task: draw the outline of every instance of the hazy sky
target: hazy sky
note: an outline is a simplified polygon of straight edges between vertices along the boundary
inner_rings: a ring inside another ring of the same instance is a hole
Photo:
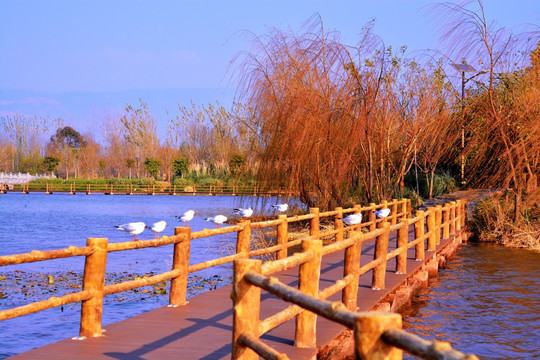
[[[0,97],[0,113],[4,110],[12,112],[44,111],[44,115],[54,117],[56,109],[69,106],[53,96],[39,99],[40,104],[31,109],[17,108],[35,100],[8,98],[14,89],[39,91],[51,94],[75,91],[112,92],[137,89],[132,95],[145,99],[145,89],[196,89],[225,88],[229,95],[234,92],[236,85],[230,82],[229,66],[235,54],[249,49],[248,37],[240,35],[246,31],[259,35],[266,34],[270,28],[299,30],[304,23],[315,14],[320,14],[326,30],[339,30],[343,44],[356,45],[363,27],[372,19],[376,20],[374,31],[386,44],[394,47],[407,46],[409,52],[429,48],[439,48],[439,36],[436,25],[429,22],[425,6],[435,2],[418,0],[339,1],[275,0],[228,1],[96,0],[0,0]],[[525,23],[540,24],[540,0],[484,0],[487,17],[503,26],[512,28]]]
[[[354,45],[363,26],[372,18],[376,19],[375,31],[387,44],[396,46],[407,45],[409,50],[437,47],[438,37],[435,26],[429,23],[422,7],[433,2],[416,0],[390,1],[272,1],[262,0],[240,1],[124,1],[112,0],[100,1],[0,0],[0,88],[5,89],[25,89],[56,92],[73,91],[113,91],[133,89],[220,87],[227,85],[229,63],[236,53],[250,48],[247,38],[239,35],[242,30],[264,35],[270,27],[298,29],[314,13],[319,13],[326,28],[338,30],[342,35],[343,42]],[[540,24],[540,0],[485,0],[487,15],[504,26],[512,27],[525,22]]]

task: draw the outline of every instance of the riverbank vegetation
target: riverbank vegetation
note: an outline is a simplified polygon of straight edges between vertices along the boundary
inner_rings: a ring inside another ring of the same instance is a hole
[[[66,179],[76,177],[118,179],[149,178],[187,185],[191,182],[247,182],[277,186],[294,191],[306,206],[324,209],[405,197],[421,200],[454,190],[456,185],[505,190],[504,207],[512,206],[511,225],[519,230],[529,222],[530,205],[528,201],[538,188],[540,168],[540,34],[537,28],[516,35],[486,18],[482,2],[460,4],[444,3],[433,5],[426,14],[441,26],[441,48],[410,57],[405,46],[399,49],[390,48],[373,31],[373,21],[360,30],[357,45],[343,44],[338,32],[325,30],[322,19],[315,15],[299,32],[274,29],[263,35],[252,35],[252,48],[233,59],[236,70],[233,76],[238,81],[237,102],[229,109],[219,105],[179,107],[176,114],[169,114],[167,135],[159,138],[155,120],[142,99],[138,105],[127,104],[124,114],[108,114],[97,120],[101,125],[101,134],[80,133],[60,119],[46,119],[21,115],[1,117],[3,133],[0,137],[0,170],[5,171],[51,172]]]
[[[540,251],[540,190],[538,190],[526,193],[522,200],[523,201],[519,224],[514,222],[514,217],[515,199],[509,191],[499,193],[486,199],[479,203],[472,219],[471,226],[479,241],[493,243],[506,246],[532,249],[530,250]]]

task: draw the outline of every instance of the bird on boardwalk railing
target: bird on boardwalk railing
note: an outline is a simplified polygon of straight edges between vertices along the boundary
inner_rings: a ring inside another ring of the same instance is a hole
[[[237,214],[241,216],[245,219],[246,219],[251,216],[252,216],[253,212],[253,210],[251,207],[246,209],[243,208],[239,208],[233,209],[234,214]]]
[[[176,216],[174,217],[180,220],[184,223],[184,226],[189,226],[189,221],[191,221],[196,213],[194,210],[188,210],[181,216]]]
[[[356,214],[351,214],[343,218],[340,218],[343,222],[344,223],[349,226],[351,225],[355,225],[361,223],[362,219],[362,214],[360,213]]]
[[[146,227],[146,224],[143,222],[134,222],[132,223],[128,223],[117,226],[115,226],[117,229],[125,231],[132,235],[134,241],[138,241],[138,239],[136,239],[136,235],[138,235],[142,233]]]
[[[227,217],[223,215],[215,215],[217,216],[206,218],[205,220],[207,221],[214,222],[216,226],[216,228],[218,228],[220,223],[221,224],[224,223],[226,220],[227,222]]]
[[[155,238],[157,239],[160,232],[164,231],[166,227],[168,224],[164,221],[161,221],[154,223],[151,225],[146,227],[151,229],[154,233],[155,234]]]
[[[381,209],[374,212],[374,213],[379,219],[381,218],[385,218],[390,214],[391,210],[387,208],[388,209]]]

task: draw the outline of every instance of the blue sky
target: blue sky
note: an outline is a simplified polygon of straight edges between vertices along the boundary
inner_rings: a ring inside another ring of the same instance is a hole
[[[85,120],[72,108],[83,104],[72,105],[58,94],[70,92],[114,93],[130,90],[131,102],[135,97],[144,99],[148,90],[185,89],[179,102],[211,102],[213,97],[226,103],[231,100],[236,87],[228,66],[236,53],[249,50],[248,38],[240,35],[244,30],[259,35],[267,33],[269,28],[298,30],[307,19],[317,13],[321,16],[326,30],[339,30],[343,44],[355,45],[362,28],[371,18],[376,20],[374,31],[386,44],[396,47],[404,45],[411,51],[439,47],[439,35],[434,24],[430,23],[423,7],[434,2],[417,0],[343,1],[261,0],[243,1],[191,1],[57,0],[0,0],[0,113],[36,111],[37,115],[54,116],[54,109],[62,109],[78,121],[89,121],[88,113]],[[484,0],[487,17],[506,27],[512,28],[525,23],[540,24],[540,0]],[[28,110],[28,104],[38,97],[44,106]],[[156,103],[151,106],[161,109],[171,105]],[[84,104],[88,107],[101,106],[98,100],[95,104]],[[193,98],[187,99],[192,88]]]

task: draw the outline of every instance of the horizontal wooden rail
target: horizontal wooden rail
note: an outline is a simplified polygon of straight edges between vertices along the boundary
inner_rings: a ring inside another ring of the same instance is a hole
[[[325,300],[316,299],[302,292],[295,288],[282,283],[276,278],[272,276],[268,277],[253,271],[249,271],[244,276],[246,281],[251,284],[261,288],[272,294],[281,298],[286,301],[294,303],[310,311],[324,316],[329,319],[342,324],[350,328],[354,328],[355,317],[355,313],[347,309],[342,302],[332,302]]]
[[[427,359],[478,360],[475,355],[462,353],[452,348],[449,343],[436,341],[427,341],[418,336],[406,332],[401,329],[401,315],[393,313],[381,313],[377,312],[359,313],[347,309],[342,302],[330,302],[319,297],[310,296],[295,288],[282,283],[277,278],[265,276],[251,269],[261,268],[257,265],[258,260],[241,260],[234,268],[244,275],[240,278],[236,277],[236,281],[243,281],[262,289],[284,300],[294,304],[275,316],[260,322],[255,318],[255,324],[247,324],[242,326],[235,321],[232,328],[251,328],[255,325],[258,332],[258,336],[248,330],[236,334],[233,345],[233,359],[253,359],[252,353],[248,352],[243,348],[254,350],[257,355],[262,356],[266,359],[283,359],[285,355],[274,350],[263,343],[259,338],[263,334],[272,328],[272,324],[280,324],[297,314],[301,313],[305,309],[343,325],[354,331],[355,349],[356,358],[387,358],[396,359],[401,358],[401,353],[396,349],[402,349],[414,355]],[[235,303],[235,312],[242,312],[241,303]],[[237,285],[242,289],[242,293],[253,291],[243,285]],[[259,308],[251,309],[258,314]],[[233,294],[233,299],[237,299],[238,295]]]
[[[148,277],[148,276],[138,279],[110,285],[104,286],[104,295],[108,295],[122,292],[131,290],[137,288],[153,285],[159,284],[159,283],[176,277],[180,275],[180,271],[176,269],[152,276]]]
[[[26,315],[37,312],[68,304],[90,299],[92,295],[90,291],[83,291],[78,292],[69,294],[59,297],[50,297],[49,299],[14,308],[6,310],[0,311],[0,321],[10,319],[21,316]]]
[[[65,249],[54,250],[44,251],[35,250],[31,252],[27,253],[0,256],[0,266],[13,265],[18,264],[35,262],[47,260],[71,257],[76,256],[86,256],[91,254],[94,250],[92,247],[77,247],[71,246]]]
[[[245,332],[240,335],[238,339],[240,343],[254,350],[257,354],[261,356],[265,359],[272,360],[289,360],[289,358],[286,354],[278,352],[273,348],[267,345],[259,339],[259,338],[248,332]]]
[[[265,275],[275,274],[275,273],[283,271],[299,265],[308,261],[312,259],[313,254],[306,252],[299,252],[301,253],[296,253],[286,258],[281,260],[277,260],[263,264],[262,267],[261,273]]]
[[[108,252],[115,252],[120,251],[140,249],[154,247],[159,247],[167,245],[175,244],[181,240],[181,238],[177,236],[163,236],[162,238],[140,241],[130,241],[119,243],[109,243],[107,249]]]
[[[404,350],[409,353],[428,360],[433,359],[458,360],[478,360],[477,356],[470,354],[465,354],[456,350],[452,349],[450,343],[438,341],[429,341],[418,336],[399,329],[387,329],[382,335],[382,340],[386,343]]]

